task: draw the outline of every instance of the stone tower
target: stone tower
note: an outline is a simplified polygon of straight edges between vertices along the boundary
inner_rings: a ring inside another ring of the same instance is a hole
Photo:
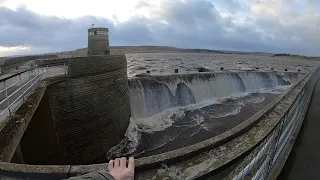
[[[93,55],[109,55],[110,53],[109,41],[108,32],[108,28],[91,28],[89,29],[88,30],[88,50],[87,54],[88,56]]]

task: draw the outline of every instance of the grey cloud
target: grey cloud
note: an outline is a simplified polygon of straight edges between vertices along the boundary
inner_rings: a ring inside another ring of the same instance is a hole
[[[98,18],[91,16],[84,17],[72,20],[53,16],[42,16],[34,13],[28,10],[23,7],[17,8],[17,10],[12,10],[4,7],[0,7],[0,46],[5,46],[9,47],[22,45],[23,46],[42,47],[46,47],[50,48],[55,47],[56,50],[72,49],[86,46],[87,28],[94,22],[98,22],[98,24],[112,28],[113,24],[109,21],[105,19]]]
[[[213,23],[218,15],[216,10],[213,4],[207,1],[195,1],[197,0],[188,1],[188,3],[182,3],[181,1],[177,0],[173,0],[166,4],[161,7],[161,11],[159,15],[160,16],[165,19],[170,23],[174,23],[190,25],[195,25],[197,22],[202,21],[210,21]]]
[[[111,43],[118,44],[120,45],[129,43],[132,44],[147,43],[151,41],[151,34],[150,29],[146,26],[150,23],[148,19],[142,16],[143,17],[137,16],[135,16],[125,23],[120,24],[115,27],[110,33]]]
[[[318,50],[320,47],[319,39],[315,38],[314,30],[307,27],[300,23],[286,25],[282,24],[275,19],[261,17],[257,18],[245,17],[248,22],[242,23],[235,22],[237,17],[223,18],[212,1],[202,0],[191,0],[182,2],[178,0],[172,0],[162,4],[159,11],[155,11],[152,18],[147,18],[143,16],[135,16],[124,22],[113,24],[111,20],[89,16],[82,17],[74,19],[68,19],[52,16],[44,16],[36,14],[23,7],[13,10],[4,7],[0,7],[0,46],[11,46],[26,45],[37,48],[44,48],[51,51],[56,51],[69,50],[86,47],[87,43],[87,29],[93,23],[97,26],[104,26],[109,28],[110,32],[110,43],[113,45],[162,45],[175,46],[187,48],[209,48],[248,51],[280,52],[299,53],[311,55],[319,55]],[[238,8],[242,6],[236,1],[232,1],[236,3],[227,5],[231,8]],[[147,1],[142,1],[138,8],[150,7]]]

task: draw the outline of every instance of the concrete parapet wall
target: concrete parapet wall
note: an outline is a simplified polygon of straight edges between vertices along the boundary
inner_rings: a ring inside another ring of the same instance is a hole
[[[52,58],[50,59],[45,59],[35,60],[35,63],[39,66],[48,66],[63,65],[68,63],[70,58]]]
[[[69,65],[68,72],[70,76],[86,75],[100,73],[106,71],[111,71],[121,69],[125,67],[126,67],[127,61],[125,55],[108,55],[104,56],[85,56],[77,57],[59,58],[43,59],[35,60],[36,64],[39,66],[50,66],[65,65]]]

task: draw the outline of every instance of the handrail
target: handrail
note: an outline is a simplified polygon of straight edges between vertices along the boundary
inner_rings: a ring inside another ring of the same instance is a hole
[[[7,116],[3,116],[8,110],[10,117],[12,114],[12,107],[20,100],[24,101],[25,97],[25,95],[29,90],[31,88],[39,81],[40,77],[40,73],[39,68],[37,72],[36,70],[37,66],[36,66],[12,75],[7,77],[0,80],[1,83],[2,81],[4,86],[3,88],[0,92],[1,95],[2,93],[2,98],[0,104],[1,108],[0,113],[0,128],[2,123],[4,123],[5,120]],[[9,85],[8,83],[7,85],[7,80],[9,80],[12,79],[12,80]],[[28,72],[30,73],[24,75],[27,77],[23,77],[22,74]],[[16,79],[17,76],[19,76],[19,80]],[[44,72],[43,70],[42,73]]]
[[[30,76],[26,77],[22,79],[7,87],[5,88],[9,89],[7,88],[10,88],[24,80],[28,78]],[[2,89],[0,92],[1,93],[5,90],[7,90],[5,89]],[[19,75],[20,75],[20,74],[19,73]],[[0,104],[1,104],[1,103],[0,102]]]
[[[14,112],[11,111],[15,110],[19,106],[21,102],[18,101],[22,100],[23,103],[24,101],[27,93],[31,88],[35,86],[38,81],[42,78],[46,78],[41,76],[43,74],[48,71],[48,66],[46,67],[37,66],[30,68],[9,76],[1,79],[0,84],[2,81],[3,85],[3,89],[0,90],[0,96],[1,94],[0,103],[0,129],[1,129],[6,120],[8,115],[11,116]],[[64,74],[68,73],[67,72],[66,69],[68,68],[67,67],[64,63]],[[18,79],[14,77],[19,77],[19,79]],[[9,112],[8,114],[4,112]],[[39,70],[42,69],[42,71]]]
[[[25,91],[22,91],[21,95],[17,98],[5,109],[0,113],[0,116],[3,115],[6,110],[7,110],[21,98],[25,93],[26,92],[35,85],[39,79],[37,79],[37,81],[36,81],[29,86]],[[9,96],[4,100],[8,100],[12,95],[20,90],[28,84],[26,83]],[[28,82],[28,83],[33,81],[35,79],[39,77],[39,74],[37,75],[29,81]],[[0,103],[1,105],[2,103],[2,102]],[[10,110],[9,112],[11,113]]]
[[[19,75],[29,71],[32,70],[36,69],[38,67],[36,66],[25,70],[12,75],[4,78],[0,79],[0,83],[7,80]]]

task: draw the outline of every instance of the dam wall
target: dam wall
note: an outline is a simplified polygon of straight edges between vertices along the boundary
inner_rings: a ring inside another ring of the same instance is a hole
[[[68,75],[71,77],[68,80],[55,83],[48,86],[47,91],[49,99],[56,132],[64,162],[64,164],[85,164],[92,163],[102,156],[113,146],[121,140],[128,126],[130,115],[127,80],[126,58],[124,56],[100,56],[94,59],[80,59],[76,58],[69,61]]]
[[[174,107],[189,105],[212,99],[243,93],[257,92],[266,89],[271,89],[286,85],[290,85],[296,83],[302,75],[302,74],[288,72],[279,73],[281,72],[224,72],[222,73],[205,73],[183,74],[179,74],[159,76],[153,76],[137,77],[129,79],[129,90],[131,106],[131,114],[133,118],[149,117],[155,114]]]
[[[32,164],[86,164],[95,163],[104,156],[107,151],[122,139],[128,127],[130,116],[130,111],[128,91],[126,59],[124,55],[109,55],[102,56],[75,58],[68,58],[68,75],[62,80],[51,83],[47,85],[46,90],[38,108],[31,120],[30,127],[26,131],[21,142],[21,152],[30,158],[25,158],[25,163]],[[33,140],[38,138],[42,145],[38,149],[32,150],[37,146]],[[33,158],[32,153],[37,152],[38,158]]]
[[[60,58],[40,59],[35,60],[35,63],[39,66],[51,66],[64,65],[68,65],[70,60],[71,61],[73,62],[86,61],[93,62],[98,61],[103,64],[95,64],[91,63],[83,64],[81,65],[89,65],[90,67],[94,67],[94,69],[90,69],[90,73],[96,73],[101,71],[101,68],[107,68],[103,65],[107,65],[116,66],[117,64],[121,66],[124,63],[116,63],[122,61],[118,61],[115,59],[123,58],[124,55],[117,55],[107,56],[93,55],[91,56],[84,56],[74,57]],[[89,70],[84,68],[79,67],[81,66],[78,62],[77,66],[81,69],[78,69],[78,71],[82,71],[84,70],[87,72],[89,72]],[[74,71],[77,69],[72,68],[72,70],[70,71]],[[108,63],[104,62],[104,60],[109,62]],[[75,63],[71,64],[74,65],[75,65]]]
[[[61,65],[68,64],[69,60],[73,58],[52,58],[50,59],[43,59],[35,60],[36,65],[41,66],[39,67],[44,66],[52,66]],[[81,59],[86,58],[84,57],[78,57]],[[77,56],[76,58],[78,58]]]

